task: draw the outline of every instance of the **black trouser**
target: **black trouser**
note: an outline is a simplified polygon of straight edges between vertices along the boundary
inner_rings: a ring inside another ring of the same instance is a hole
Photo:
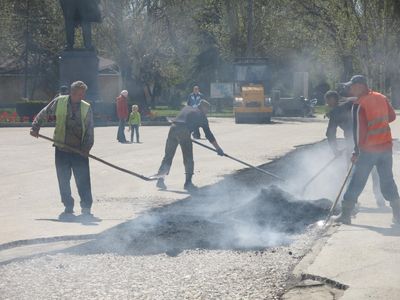
[[[136,132],[136,142],[139,143],[139,137],[140,139],[139,132],[139,125],[131,125],[131,142],[133,142],[134,136],[134,132]]]
[[[399,199],[398,189],[393,177],[392,167],[393,165],[392,150],[387,151],[374,153],[375,152],[365,152],[361,151],[359,156],[355,164],[351,179],[343,198],[343,205],[352,208],[357,201],[358,198],[365,186],[368,178],[374,166],[376,166],[377,172],[379,176],[380,186],[383,197],[390,202],[397,202]]]
[[[62,202],[66,208],[72,209],[74,206],[74,200],[71,195],[70,181],[73,170],[75,180],[80,198],[81,199],[80,204],[81,208],[91,208],[93,200],[92,199],[89,164],[89,160],[81,155],[62,151],[56,148],[55,153],[55,161],[60,193]]]
[[[200,130],[201,129],[197,128],[193,131],[193,137],[197,139],[200,139]]]
[[[117,136],[117,140],[120,142],[126,142],[126,139],[124,131],[125,129],[125,119],[120,119],[119,122],[119,124]]]
[[[180,145],[182,152],[185,169],[185,173],[189,175],[193,174],[194,167],[193,154],[193,148],[190,133],[186,126],[182,125],[178,125],[172,124],[169,132],[165,148],[165,154],[158,172],[159,176],[160,175],[168,174],[171,167],[172,163],[178,144]]]

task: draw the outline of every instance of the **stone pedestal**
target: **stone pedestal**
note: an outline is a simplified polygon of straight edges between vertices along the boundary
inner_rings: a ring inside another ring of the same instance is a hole
[[[68,51],[63,51],[59,58],[60,68],[60,86],[64,85],[69,87],[72,82],[80,80],[86,83],[88,87],[86,95],[86,100],[93,102],[101,100],[100,97],[98,83],[98,75],[99,59],[94,51],[75,49]]]

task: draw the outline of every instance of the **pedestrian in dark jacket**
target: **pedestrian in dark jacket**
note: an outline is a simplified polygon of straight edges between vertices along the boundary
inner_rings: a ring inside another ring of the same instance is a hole
[[[192,182],[192,178],[194,169],[193,152],[193,148],[191,138],[191,133],[200,127],[204,130],[206,137],[215,148],[218,154],[222,156],[225,154],[217,142],[209,127],[208,121],[206,116],[211,105],[205,100],[201,100],[197,107],[185,106],[176,118],[170,128],[165,148],[165,154],[158,172],[157,175],[166,175],[169,173],[174,156],[178,145],[181,147],[185,169],[186,177],[184,189],[191,191],[197,188]],[[157,188],[166,189],[164,178],[160,178],[157,182]]]
[[[116,99],[116,107],[117,115],[119,122],[118,130],[117,135],[117,140],[121,143],[125,143],[127,142],[124,131],[125,127],[125,124],[129,114],[128,107],[127,96],[128,98],[128,91],[125,90],[124,89]]]
[[[202,99],[205,99],[203,94],[200,91],[200,89],[198,85],[194,85],[193,88],[193,92],[188,96],[187,101],[187,105],[193,107],[197,107]],[[200,139],[201,138],[199,129],[197,129],[193,131],[193,138],[198,139]]]

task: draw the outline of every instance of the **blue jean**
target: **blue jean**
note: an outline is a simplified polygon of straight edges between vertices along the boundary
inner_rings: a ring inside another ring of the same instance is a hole
[[[375,166],[379,177],[380,186],[383,197],[389,202],[398,201],[399,197],[397,186],[394,180],[392,168],[393,166],[392,150],[381,152],[365,152],[361,151],[359,156],[355,164],[351,179],[343,198],[343,206],[352,207],[354,206],[365,186],[369,176],[374,166]]]
[[[140,142],[139,139],[140,138],[139,133],[139,125],[131,125],[131,142],[133,143],[135,131],[136,133],[136,142],[138,143]]]
[[[91,208],[93,200],[92,199],[90,176],[89,163],[89,159],[78,154],[61,151],[56,148],[55,153],[55,161],[60,193],[62,202],[66,208],[74,209],[74,200],[71,195],[70,180],[73,172],[76,184],[81,201],[80,202],[81,208]]]
[[[127,122],[123,119],[120,119],[119,122],[117,137],[117,140],[120,142],[126,142],[126,139],[124,131],[125,129],[125,122]]]

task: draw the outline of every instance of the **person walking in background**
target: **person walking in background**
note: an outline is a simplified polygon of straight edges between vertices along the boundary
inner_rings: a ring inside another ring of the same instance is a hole
[[[326,135],[329,144],[334,155],[339,156],[344,152],[338,149],[337,140],[336,136],[338,127],[343,130],[345,141],[345,148],[343,149],[346,154],[346,157],[350,157],[354,148],[353,133],[353,128],[351,112],[353,104],[353,101],[348,101],[339,105],[340,95],[335,91],[328,91],[325,95],[325,100],[330,110],[327,114],[329,120]],[[385,207],[385,201],[380,189],[379,176],[375,166],[371,173],[373,187],[376,203],[378,207]]]
[[[187,105],[195,108],[196,107],[197,107],[202,99],[204,99],[204,95],[200,92],[200,89],[198,85],[195,85],[194,84],[192,93],[190,94],[189,95],[187,99]],[[194,132],[193,130],[193,138],[198,139],[200,139],[200,132],[198,127]]]
[[[130,139],[132,144],[134,140],[134,134],[136,131],[136,142],[140,144],[139,126],[141,126],[141,116],[139,112],[138,111],[138,105],[132,105],[132,111],[129,116],[128,123],[128,131],[131,131],[131,137]]]
[[[61,219],[69,219],[74,217],[74,200],[71,195],[70,180],[73,172],[81,201],[80,202],[82,215],[91,216],[91,209],[93,201],[91,190],[90,174],[88,157],[83,156],[65,148],[65,145],[78,150],[86,155],[88,155],[94,143],[94,131],[92,110],[90,104],[83,100],[87,89],[86,84],[81,81],[77,81],[71,84],[70,95],[63,95],[59,96],[53,100],[44,108],[39,113],[33,121],[30,133],[33,137],[38,137],[39,131],[42,124],[47,120],[49,116],[56,116],[56,124],[54,132],[55,162],[60,193],[62,202],[65,208],[64,212],[58,217]]]
[[[121,143],[125,143],[127,142],[124,131],[125,129],[125,124],[128,117],[129,112],[128,109],[128,101],[127,103],[128,91],[124,89],[116,99],[116,107],[117,115],[119,122],[118,130],[117,135],[117,140]]]
[[[400,198],[397,187],[393,176],[392,137],[389,123],[396,119],[396,114],[385,96],[368,88],[367,79],[361,75],[354,75],[346,85],[350,90],[350,95],[357,98],[352,107],[353,129],[355,147],[351,161],[354,163],[354,170],[342,200],[342,211],[340,215],[334,219],[335,222],[347,224],[351,224],[351,213],[360,195],[364,188],[372,168],[376,166],[379,175],[381,191],[385,199],[390,202],[393,214],[393,223],[400,224]]]
[[[167,139],[165,149],[165,154],[160,167],[156,176],[163,176],[169,173],[172,163],[178,144],[180,145],[182,152],[185,169],[186,179],[184,185],[184,189],[190,191],[196,190],[197,188],[192,182],[192,178],[194,170],[193,151],[193,147],[191,137],[191,133],[200,127],[202,127],[209,142],[214,146],[217,151],[218,155],[224,156],[223,151],[217,142],[209,127],[208,121],[206,116],[211,105],[205,100],[201,100],[197,107],[185,106],[174,120],[170,128]],[[159,178],[157,182],[157,187],[161,189],[165,189],[167,188],[164,182],[164,178]]]

